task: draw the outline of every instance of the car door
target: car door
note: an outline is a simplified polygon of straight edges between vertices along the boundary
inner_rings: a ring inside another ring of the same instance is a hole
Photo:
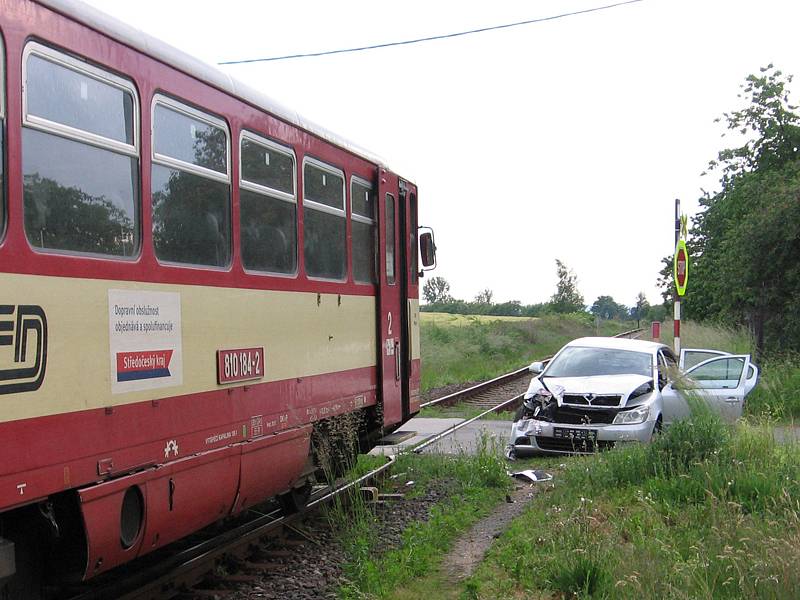
[[[680,382],[681,390],[675,389],[675,382],[671,382],[662,390],[663,412],[663,421],[667,424],[690,415],[690,409],[686,399],[686,394],[695,394],[706,402],[726,419],[733,420],[739,418],[742,414],[750,370],[750,355],[722,355],[704,361],[688,369],[685,374],[686,378]]]
[[[711,349],[692,349],[689,348],[681,350],[679,364],[680,369],[685,372],[691,368],[710,358],[730,355],[730,353]],[[757,383],[759,374],[759,368],[751,362],[747,370],[745,386],[745,397],[750,393]]]

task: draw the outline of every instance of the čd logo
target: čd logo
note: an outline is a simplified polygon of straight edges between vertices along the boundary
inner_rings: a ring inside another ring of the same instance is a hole
[[[38,390],[44,380],[47,357],[47,323],[44,310],[38,305],[0,305],[0,395]]]

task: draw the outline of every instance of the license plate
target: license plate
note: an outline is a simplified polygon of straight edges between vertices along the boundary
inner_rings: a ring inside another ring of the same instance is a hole
[[[555,427],[553,431],[554,438],[565,439],[570,439],[580,441],[596,441],[597,437],[597,430],[587,429],[581,429],[563,428]]]

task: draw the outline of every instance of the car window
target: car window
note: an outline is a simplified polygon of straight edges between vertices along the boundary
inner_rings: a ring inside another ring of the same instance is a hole
[[[683,369],[687,370],[704,361],[721,355],[720,352],[697,350],[693,350],[689,351],[686,351],[684,355],[684,362]]]
[[[551,362],[543,375],[550,377],[578,377],[604,375],[636,374],[652,376],[652,355],[648,353],[616,349],[572,346],[563,349]]]
[[[690,378],[704,388],[713,389],[732,389],[738,386],[744,366],[744,359],[737,357],[714,360],[695,369],[689,374]]]

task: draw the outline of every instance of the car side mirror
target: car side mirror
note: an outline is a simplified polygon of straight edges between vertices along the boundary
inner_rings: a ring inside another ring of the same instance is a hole
[[[535,374],[539,374],[543,372],[544,368],[544,366],[542,362],[538,361],[531,364],[528,369],[531,373]]]
[[[436,264],[436,247],[433,236],[433,232],[430,228],[425,228],[428,229],[419,236],[420,256],[423,267],[427,270],[432,270]]]

